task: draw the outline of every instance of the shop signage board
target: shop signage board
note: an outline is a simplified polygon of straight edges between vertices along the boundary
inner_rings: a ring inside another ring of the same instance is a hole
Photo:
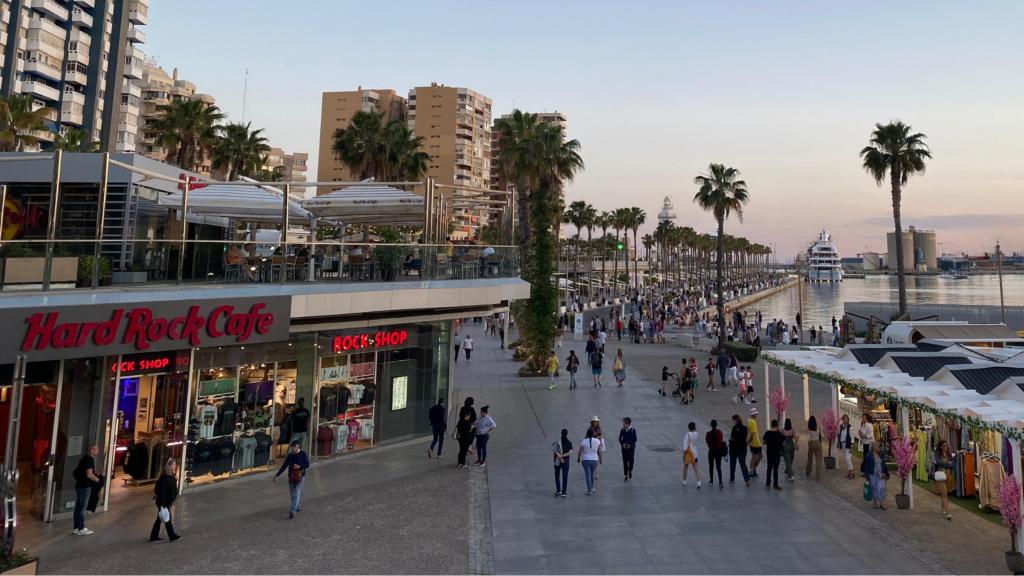
[[[408,388],[408,376],[399,376],[392,378],[392,411],[397,411],[407,408]]]
[[[17,355],[25,355],[29,361],[158,352],[195,348],[283,341],[288,339],[291,307],[290,296],[274,296],[263,298],[210,299],[57,306],[31,309],[19,308],[0,310],[0,325],[8,328],[0,333],[0,363],[12,363]]]
[[[584,313],[574,313],[574,335],[577,340],[583,335],[584,331]]]
[[[119,368],[121,376],[130,376],[188,371],[190,360],[190,355],[188,351],[153,353],[131,355],[123,355],[120,362],[115,359],[110,362],[109,370],[112,374],[116,374]]]
[[[221,379],[208,380],[199,382],[199,389],[198,396],[202,397],[229,394],[235,393],[235,378],[223,378]]]
[[[407,329],[398,329],[347,335],[340,335],[332,337],[331,348],[334,353],[365,350],[371,350],[399,346],[405,343],[409,336]]]

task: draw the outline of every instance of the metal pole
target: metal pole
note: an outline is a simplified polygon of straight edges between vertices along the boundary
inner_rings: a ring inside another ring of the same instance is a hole
[[[7,194],[7,185],[0,185],[0,244],[2,244],[2,234],[4,223],[5,208],[6,204]]]
[[[803,374],[802,377],[803,392],[804,418],[805,422],[809,420],[810,415],[809,396],[809,378],[807,374]]]
[[[177,276],[177,283],[181,284],[183,280],[184,264],[187,239],[187,204],[192,178],[186,175],[184,179],[181,208],[180,213],[181,222],[180,249]]]
[[[45,258],[42,287],[44,291],[49,290],[52,272],[52,261],[54,254],[54,246],[53,241],[56,237],[56,231],[59,219],[57,206],[59,202],[60,190],[60,180],[63,150],[55,150],[53,157],[53,170],[49,203],[49,212],[47,224],[47,240],[45,248]]]
[[[1001,321],[1004,325],[1006,323],[1005,316],[1005,309],[1004,292],[1002,268],[1001,247],[998,240],[996,246],[997,264],[998,276],[999,280],[1000,302],[1000,307]]]
[[[433,194],[432,179],[425,177],[424,184],[424,220],[422,236],[425,244],[431,243],[432,223],[431,219],[432,213],[432,202]]]
[[[99,195],[99,203],[98,208],[95,240],[96,240],[93,253],[93,262],[91,276],[91,288],[98,288],[99,279],[101,250],[101,242],[103,238],[103,230],[105,226],[105,214],[107,202],[109,175],[109,152],[104,152],[101,156],[101,164]]]
[[[2,553],[7,557],[13,551],[16,525],[17,504],[16,500],[19,475],[17,468],[17,450],[19,434],[22,398],[25,376],[26,359],[25,355],[18,355],[15,362],[11,392],[11,399],[8,417],[8,431],[6,440],[3,470],[3,483],[4,515],[2,541]]]
[[[281,224],[281,248],[282,254],[285,260],[281,275],[281,283],[284,284],[287,279],[288,242],[287,237],[289,226],[289,203],[290,185],[286,184],[283,187],[282,219]]]

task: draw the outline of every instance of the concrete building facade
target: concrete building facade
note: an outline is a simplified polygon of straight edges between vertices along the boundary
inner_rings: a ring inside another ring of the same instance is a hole
[[[160,143],[154,125],[162,115],[161,107],[182,100],[198,100],[213,106],[216,101],[212,96],[198,92],[195,83],[179,78],[178,68],[174,68],[170,74],[150,60],[143,65],[141,92],[141,133],[136,143],[135,152],[157,161],[163,162],[168,160],[167,151]],[[209,175],[211,169],[209,157],[206,157],[198,173]]]
[[[281,176],[281,181],[288,182],[304,182],[307,180],[306,173],[307,169],[308,153],[289,153],[280,148],[273,147],[267,155],[266,170],[279,172]],[[304,195],[304,189],[295,188],[292,193],[300,196]]]
[[[113,151],[133,149],[138,128],[139,90],[135,84],[141,77],[142,52],[137,45],[145,42],[145,34],[138,28],[148,23],[148,0],[0,0],[0,92],[5,96],[16,94],[31,94],[36,108],[50,108],[47,120],[50,130],[38,133],[43,148],[50,147],[55,137],[72,129],[82,129],[90,140],[101,142],[103,149]]]
[[[349,126],[354,115],[360,111],[376,110],[385,115],[385,121],[405,121],[408,108],[406,99],[391,89],[365,89],[359,87],[353,91],[324,92],[322,96],[322,102],[317,182],[336,181],[341,182],[358,180],[359,175],[355,175],[337,159],[332,149],[335,131]],[[322,194],[332,191],[328,186],[317,190],[317,194]]]

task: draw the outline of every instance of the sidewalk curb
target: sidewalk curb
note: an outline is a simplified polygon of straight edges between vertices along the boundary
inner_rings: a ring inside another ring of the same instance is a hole
[[[487,467],[470,469],[470,496],[468,500],[469,512],[469,537],[468,574],[490,575],[495,573],[494,562],[493,537],[493,528],[491,520]]]

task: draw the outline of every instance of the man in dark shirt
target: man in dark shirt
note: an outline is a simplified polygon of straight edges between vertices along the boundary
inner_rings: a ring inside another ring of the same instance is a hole
[[[447,428],[446,410],[443,404],[443,399],[439,398],[437,402],[428,412],[428,418],[432,429],[433,439],[428,450],[428,458],[432,457],[435,444],[437,447],[437,458],[442,457],[444,435]]]
[[[289,518],[294,518],[294,514],[300,511],[301,495],[302,488],[304,484],[304,478],[306,471],[309,467],[309,460],[307,455],[302,449],[301,443],[297,441],[292,441],[290,445],[290,451],[277,473],[273,478],[275,482],[278,477],[287,470],[288,474],[289,489],[291,502]]]
[[[732,416],[733,424],[730,435],[729,446],[730,474],[730,483],[735,482],[735,473],[737,461],[739,463],[743,478],[748,487],[750,484],[749,473],[746,463],[747,441],[747,429],[739,415]]]
[[[310,411],[304,406],[304,398],[298,398],[296,409],[293,411],[291,419],[291,440],[300,442],[300,446],[304,446],[305,440],[308,435],[310,415]]]
[[[772,420],[770,430],[766,431],[763,436],[763,443],[765,448],[767,459],[767,463],[766,488],[773,486],[775,490],[782,490],[778,483],[779,468],[784,440],[782,433],[778,430],[778,420]]]
[[[624,477],[624,481],[628,482],[632,476],[635,458],[635,451],[637,439],[637,432],[631,425],[631,418],[625,417],[623,420],[623,425],[618,438],[621,449],[623,463]]]
[[[73,473],[75,481],[75,490],[76,496],[73,516],[74,520],[73,535],[89,535],[94,533],[85,526],[84,516],[90,495],[94,486],[100,482],[95,470],[95,459],[99,451],[97,445],[90,445],[85,455],[83,455]]]

